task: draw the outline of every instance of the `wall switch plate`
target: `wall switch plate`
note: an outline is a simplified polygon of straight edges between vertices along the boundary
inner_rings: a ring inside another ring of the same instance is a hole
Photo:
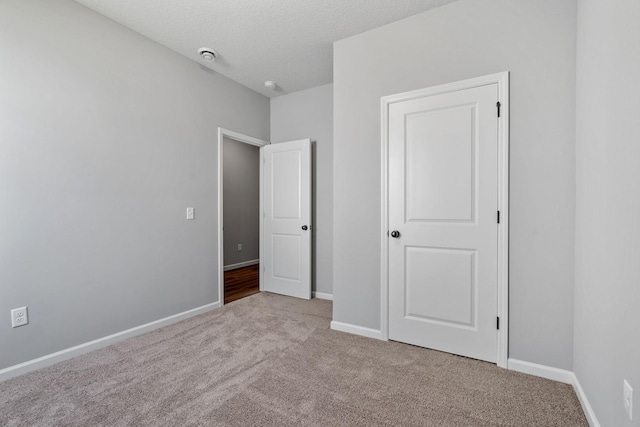
[[[186,210],[186,219],[189,220],[194,220],[195,218],[195,208],[191,207],[187,207]]]
[[[27,306],[19,308],[13,309],[11,311],[12,328],[17,328],[15,327],[23,326],[28,324],[28,315]]]
[[[238,251],[242,251],[242,244],[238,244]]]
[[[624,408],[628,415],[630,420],[632,420],[632,414],[633,394],[633,390],[629,383],[625,379],[623,382],[623,390]]]

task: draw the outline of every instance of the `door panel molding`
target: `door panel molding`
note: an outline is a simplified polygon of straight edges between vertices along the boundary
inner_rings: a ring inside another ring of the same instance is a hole
[[[219,299],[218,303],[221,308],[224,304],[224,240],[223,227],[224,223],[223,218],[223,168],[224,164],[223,151],[223,141],[225,137],[244,143],[260,147],[271,144],[269,142],[220,127],[218,127],[217,150],[218,161],[217,162],[217,178],[218,182],[217,189],[217,210],[218,224],[217,228],[218,232],[218,293]],[[262,239],[263,221],[262,215],[260,215],[259,232],[260,237],[259,246],[259,264],[263,259],[263,243]],[[259,207],[261,213],[263,210],[262,169],[262,163],[260,160],[260,194]],[[262,287],[262,274],[259,275],[260,285]]]
[[[380,266],[381,288],[381,339],[389,340],[389,231],[389,150],[389,109],[392,104],[430,96],[490,85],[497,84],[500,116],[498,122],[498,157],[497,161],[498,175],[497,202],[500,215],[498,230],[497,315],[500,319],[497,337],[497,365],[507,369],[508,347],[508,272],[509,188],[509,71],[485,76],[387,96],[381,98],[381,258]],[[496,115],[499,107],[496,106]]]

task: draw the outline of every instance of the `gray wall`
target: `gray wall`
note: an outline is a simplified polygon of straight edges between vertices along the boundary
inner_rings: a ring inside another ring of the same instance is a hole
[[[308,138],[315,142],[313,147],[314,177],[314,225],[313,229],[314,249],[313,258],[314,266],[314,291],[333,295],[332,275],[333,263],[333,184],[333,156],[333,85],[329,84],[314,88],[271,98],[271,142],[275,143]]]
[[[224,265],[226,266],[259,259],[259,223],[260,171],[260,151],[259,147],[233,140],[225,137],[223,148],[223,200],[224,244]],[[242,244],[242,251],[238,251],[238,244]]]
[[[269,135],[269,100],[69,0],[2,0],[0,8],[0,237],[0,369],[218,300],[217,270],[216,157],[217,125],[266,140]],[[29,305],[30,325],[14,329],[10,328],[9,309]],[[196,207],[196,221],[185,221],[185,207]]]
[[[572,369],[573,336],[574,216],[575,184],[575,85],[576,1],[536,0],[460,0],[440,8],[334,43],[334,320],[375,329],[380,329],[380,97],[387,95],[504,71],[511,70],[510,247],[510,357],[565,369]]]
[[[580,0],[578,6],[577,105],[577,158],[575,328],[574,365],[575,372],[602,426],[640,426],[640,308],[640,143],[640,129],[637,124],[640,116],[640,86],[638,82],[640,70],[640,3],[636,0],[623,0],[612,2]],[[635,391],[634,422],[629,421],[623,408],[622,397],[623,379],[627,379]]]

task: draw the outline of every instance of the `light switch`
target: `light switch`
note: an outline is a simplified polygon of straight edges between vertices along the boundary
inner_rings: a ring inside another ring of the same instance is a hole
[[[186,210],[186,219],[189,220],[194,220],[195,218],[195,208],[191,207],[187,207]]]

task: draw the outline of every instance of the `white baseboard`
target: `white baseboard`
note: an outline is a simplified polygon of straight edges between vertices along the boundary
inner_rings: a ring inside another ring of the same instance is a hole
[[[233,270],[236,269],[253,265],[259,264],[260,260],[258,259],[254,259],[256,260],[251,260],[238,263],[235,264],[225,265],[223,269],[225,271]]]
[[[43,368],[68,359],[102,348],[115,343],[186,319],[201,314],[211,311],[220,307],[220,302],[215,302],[151,322],[123,331],[85,343],[53,353],[22,363],[5,368],[0,371],[0,382],[4,381],[17,376]]]
[[[332,321],[330,325],[331,329],[339,331],[353,334],[376,339],[383,340],[382,331],[378,330],[340,322]]]
[[[590,427],[602,427],[598,421],[594,411],[590,404],[584,391],[575,373],[572,373],[573,379],[573,387],[580,402]]]
[[[600,427],[598,420],[577,377],[574,372],[515,359],[508,358],[508,369],[548,379],[572,385],[577,396],[580,402],[588,422],[591,427]]]
[[[316,298],[326,300],[333,300],[333,294],[323,293],[313,291],[312,294],[313,298]]]
[[[544,378],[568,384],[573,384],[574,375],[572,371],[565,370],[544,365],[537,364],[520,360],[509,358],[507,364],[507,369],[516,371]]]

